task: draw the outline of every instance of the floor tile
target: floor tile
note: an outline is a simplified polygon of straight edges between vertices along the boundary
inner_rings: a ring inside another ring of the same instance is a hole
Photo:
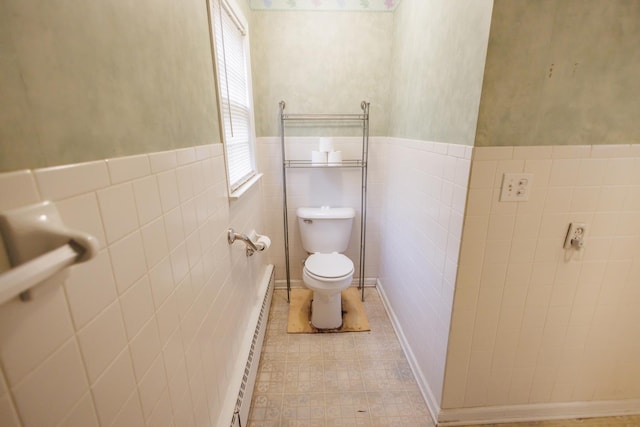
[[[360,426],[433,426],[425,404],[378,294],[374,288],[366,288],[365,293],[365,308],[372,330],[368,332],[335,333],[327,334],[286,334],[288,306],[285,290],[275,290],[269,317],[251,408],[249,423],[250,427],[293,426],[321,427]]]

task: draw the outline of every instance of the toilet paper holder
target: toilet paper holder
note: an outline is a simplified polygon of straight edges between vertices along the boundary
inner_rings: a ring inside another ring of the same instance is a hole
[[[270,245],[270,239],[266,236],[260,235],[253,231],[250,234],[251,238],[245,234],[241,233],[237,233],[231,227],[227,231],[227,238],[229,245],[233,244],[237,240],[242,241],[246,246],[246,257],[252,256],[256,252],[261,252],[267,249]]]

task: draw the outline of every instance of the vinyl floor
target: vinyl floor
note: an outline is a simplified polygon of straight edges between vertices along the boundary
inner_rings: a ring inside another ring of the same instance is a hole
[[[381,426],[434,426],[416,382],[378,294],[374,288],[365,288],[365,310],[371,328],[371,332],[355,332],[308,334],[287,334],[288,305],[285,290],[275,290],[272,302],[249,418],[249,426],[258,427],[294,426],[298,427]]]

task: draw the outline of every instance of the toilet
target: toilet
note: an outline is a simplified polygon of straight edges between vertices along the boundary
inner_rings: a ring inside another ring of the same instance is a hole
[[[334,208],[326,207],[314,208],[302,207],[297,209],[297,214],[303,249],[311,255],[305,260],[303,272],[303,281],[306,287],[313,291],[313,298],[311,310],[311,324],[318,329],[332,329],[339,328],[342,324],[342,314],[341,291],[349,287],[353,279],[354,269],[353,262],[346,256],[342,254],[348,247],[355,212],[353,208]]]

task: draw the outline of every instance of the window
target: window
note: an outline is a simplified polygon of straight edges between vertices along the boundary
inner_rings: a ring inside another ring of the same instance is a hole
[[[230,196],[252,179],[256,174],[253,140],[254,140],[253,121],[250,91],[250,72],[247,27],[244,18],[235,12],[226,0],[210,0],[212,7],[212,21],[218,85],[220,114],[221,118],[229,188]]]

